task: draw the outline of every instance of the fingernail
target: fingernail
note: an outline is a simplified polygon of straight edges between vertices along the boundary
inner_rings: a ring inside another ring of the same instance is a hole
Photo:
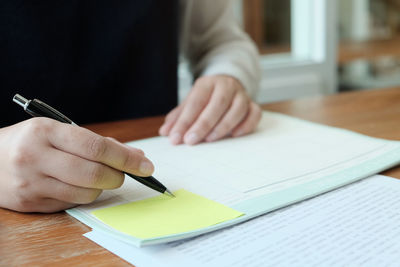
[[[211,142],[217,140],[218,136],[216,132],[212,132],[207,138],[207,141]]]
[[[152,174],[154,169],[153,164],[147,161],[142,161],[140,164],[139,171],[143,174],[149,176]]]
[[[172,144],[179,144],[181,141],[181,134],[177,133],[173,133],[169,138]]]
[[[193,132],[185,136],[185,143],[192,145],[193,144],[197,143],[199,138],[198,137],[197,133]]]

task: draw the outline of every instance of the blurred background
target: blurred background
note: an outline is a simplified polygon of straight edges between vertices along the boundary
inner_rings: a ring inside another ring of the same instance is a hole
[[[329,94],[342,91],[363,90],[400,86],[400,0],[236,0],[234,5],[236,17],[245,30],[258,46],[263,75],[259,93],[256,98],[256,102],[263,103],[284,100],[313,95]],[[191,79],[183,63],[179,70],[181,86],[180,95],[182,100],[191,86]]]
[[[400,86],[400,0],[244,0],[236,2],[236,13],[244,28],[257,45],[261,55],[261,61],[263,68],[263,77],[260,93],[258,97],[258,102],[268,102],[289,99],[309,95],[333,93],[339,91],[364,90]]]

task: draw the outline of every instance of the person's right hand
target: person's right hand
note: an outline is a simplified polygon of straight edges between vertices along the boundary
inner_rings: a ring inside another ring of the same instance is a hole
[[[0,207],[23,212],[54,212],[94,201],[101,193],[103,189],[112,189],[120,187],[125,179],[122,170],[139,176],[149,176],[154,172],[154,167],[150,160],[146,158],[141,150],[129,147],[109,138],[103,137],[88,130],[80,127],[58,122],[54,120],[45,118],[33,118],[0,130]]]

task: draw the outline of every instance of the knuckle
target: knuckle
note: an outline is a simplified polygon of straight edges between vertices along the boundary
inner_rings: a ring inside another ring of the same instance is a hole
[[[176,117],[178,113],[180,106],[176,107],[173,109],[166,115],[165,120],[166,121],[170,120]]]
[[[238,106],[241,106],[246,108],[246,111],[249,107],[250,109],[250,102],[249,98],[245,95],[240,94],[236,96],[239,98],[237,98]]]
[[[199,77],[195,82],[194,86],[195,88],[200,87],[205,84],[209,84],[213,80],[212,76],[201,76],[203,77]]]
[[[182,119],[182,121],[181,119],[177,125],[179,125],[179,129],[186,129],[190,127],[192,123],[190,120],[186,119]]]
[[[224,107],[229,103],[230,99],[227,93],[226,93],[224,94],[223,94],[219,97],[218,98],[216,101],[217,108],[218,107]]]
[[[77,190],[68,186],[64,186],[59,188],[58,192],[58,196],[57,198],[69,203],[82,204],[88,204],[94,201],[101,194],[102,190],[101,189],[83,188],[79,189],[81,190]]]
[[[218,128],[214,130],[217,134],[219,136],[221,136],[228,132],[233,126],[231,123],[225,122],[221,122],[218,126]]]
[[[210,121],[205,119],[202,119],[198,121],[198,126],[199,128],[207,131],[207,130],[211,129],[213,125],[212,125]]]
[[[80,196],[77,190],[72,190],[70,186],[66,186],[62,185],[64,186],[59,186],[57,189],[57,198],[66,202],[74,203],[78,203],[80,202],[76,200],[78,200]]]
[[[13,184],[14,191],[16,192],[16,197],[20,198],[26,196],[30,191],[30,189],[32,186],[31,180],[20,177],[16,177],[13,181],[14,181]]]
[[[226,77],[224,80],[224,87],[233,91],[237,91],[237,88],[235,80],[229,77]]]
[[[238,87],[238,85],[237,80],[232,77],[223,75],[224,76],[219,76],[219,79],[216,80],[219,85],[218,87],[221,89],[228,90],[232,92],[236,92],[241,87]]]
[[[196,97],[191,99],[190,103],[188,103],[188,106],[195,110],[201,110],[207,103],[208,99],[206,99],[202,97]]]
[[[27,122],[26,129],[30,134],[39,135],[50,131],[53,125],[51,120],[47,118],[40,117],[36,117],[36,118],[29,119]]]
[[[29,197],[29,195],[22,192],[18,192],[15,194],[14,203],[14,208],[16,211],[23,212],[30,212],[35,211],[34,208],[34,204],[36,200],[34,197]]]
[[[97,186],[101,185],[102,182],[104,177],[105,167],[100,164],[94,164],[92,168],[91,166],[89,173],[88,174],[89,185],[92,186]]]
[[[16,146],[13,149],[10,154],[10,158],[12,166],[16,167],[18,171],[18,169],[32,165],[36,162],[37,158],[32,151],[28,145],[24,143],[21,143]]]
[[[24,197],[16,197],[14,206],[15,205],[14,209],[17,211],[22,212],[27,212],[32,211],[31,206],[32,206],[32,202],[28,199]]]
[[[141,156],[137,156],[132,153],[126,153],[126,154],[123,158],[122,165],[122,169],[125,170],[129,170],[136,169],[138,168],[140,159],[138,158]]]
[[[237,88],[238,86],[238,82],[235,78],[231,77],[227,77],[227,81],[229,86],[233,88]]]
[[[96,160],[101,159],[104,154],[105,154],[106,148],[106,140],[105,138],[100,136],[96,136],[96,137],[91,138],[87,147],[89,156]]]

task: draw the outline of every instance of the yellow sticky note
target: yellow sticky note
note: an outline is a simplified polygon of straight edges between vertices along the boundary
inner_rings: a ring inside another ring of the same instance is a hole
[[[163,195],[147,199],[93,211],[92,214],[104,223],[121,232],[142,239],[158,237],[194,230],[217,224],[244,215],[242,213],[216,202],[182,189],[174,192],[175,198],[171,198],[167,196]]]

